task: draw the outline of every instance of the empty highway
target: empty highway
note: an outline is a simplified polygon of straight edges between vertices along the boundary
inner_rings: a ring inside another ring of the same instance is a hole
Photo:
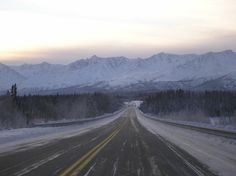
[[[128,107],[121,116],[121,117],[110,123],[99,128],[87,132],[77,136],[73,136],[65,139],[55,140],[47,144],[29,149],[16,152],[8,152],[0,154],[0,176],[20,176],[24,175],[37,176],[49,176],[56,175],[67,176],[71,175],[88,176],[174,176],[201,176],[206,175],[210,176],[215,174],[210,171],[207,166],[201,163],[195,158],[183,150],[159,136],[152,134],[139,123],[136,114],[134,107]]]

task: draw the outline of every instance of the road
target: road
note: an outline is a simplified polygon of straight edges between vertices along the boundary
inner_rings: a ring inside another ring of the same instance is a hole
[[[136,115],[134,107],[128,107],[121,117],[107,125],[74,137],[58,140],[54,140],[50,143],[23,151],[13,153],[9,152],[0,155],[0,176],[25,175],[37,176],[58,175],[65,176],[69,175],[94,176],[153,176],[178,176],[213,175],[206,166],[186,152],[162,138],[151,133],[139,124]]]

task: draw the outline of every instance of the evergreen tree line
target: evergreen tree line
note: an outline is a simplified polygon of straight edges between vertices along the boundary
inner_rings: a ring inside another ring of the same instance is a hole
[[[121,104],[117,97],[111,95],[100,93],[86,94],[64,95],[52,95],[42,96],[36,95],[20,96],[16,96],[16,93],[12,94],[12,91],[6,95],[0,97],[0,127],[19,127],[28,126],[34,122],[40,121],[44,121],[66,119],[70,119],[89,118],[116,111],[120,108]],[[12,87],[13,91],[17,88]]]
[[[225,117],[236,116],[236,92],[220,91],[210,91],[200,92],[186,91],[179,89],[181,90],[170,90],[158,92],[151,94],[144,98],[144,100],[140,107],[144,112],[158,114],[178,113],[183,111],[194,112],[192,113],[203,112],[207,116],[214,117],[227,116]]]

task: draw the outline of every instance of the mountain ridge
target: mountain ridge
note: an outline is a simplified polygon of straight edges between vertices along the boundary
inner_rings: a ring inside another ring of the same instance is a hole
[[[220,79],[221,84],[234,84],[231,86],[218,85],[219,89],[236,89],[236,82],[234,78],[236,75],[236,53],[231,50],[227,50],[219,52],[210,52],[203,54],[182,54],[159,53],[147,58],[130,59],[123,56],[115,57],[99,57],[95,55],[89,58],[77,60],[66,65],[60,64],[52,64],[45,62],[38,64],[25,64],[18,66],[9,66],[0,63],[0,84],[1,82],[0,90],[3,91],[13,83],[17,83],[20,92],[22,89],[24,93],[31,92],[31,90],[38,90],[39,92],[66,89],[72,87],[77,87],[76,92],[85,87],[90,87],[89,90],[102,90],[106,91],[115,90],[123,90],[127,89],[132,90],[138,90],[142,87],[142,90],[155,89],[173,89],[177,88],[192,89],[198,89],[199,86],[202,89],[208,89],[209,82],[214,80],[215,82]],[[222,81],[224,78],[232,81]],[[7,81],[4,77],[8,77]]]

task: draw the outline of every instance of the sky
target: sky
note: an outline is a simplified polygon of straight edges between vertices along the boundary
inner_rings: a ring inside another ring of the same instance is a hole
[[[236,50],[236,0],[115,0],[11,0],[0,0],[0,62],[8,64],[35,63],[46,61],[53,63],[68,63],[75,60],[89,57],[95,54],[102,57],[119,56],[124,56],[132,58],[139,57],[147,57],[160,52],[183,53],[202,53],[210,51],[219,51],[229,49]]]

